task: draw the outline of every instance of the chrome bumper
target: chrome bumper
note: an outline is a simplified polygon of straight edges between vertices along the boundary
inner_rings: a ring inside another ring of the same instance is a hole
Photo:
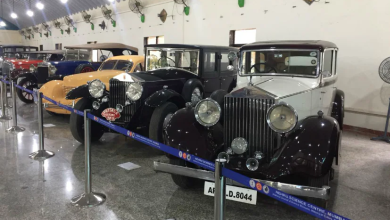
[[[261,180],[255,179],[260,182],[276,189],[282,191],[291,195],[316,198],[327,200],[330,198],[330,186],[324,186],[320,188],[290,184],[283,183],[264,180]],[[214,181],[214,172],[204,170],[196,169],[163,163],[154,161],[153,167],[156,172],[160,172],[173,174],[195,178],[204,180],[209,181]],[[249,188],[244,185],[233,180],[227,179],[227,185],[234,185]]]
[[[51,103],[43,103],[43,107],[46,108],[44,109],[49,108],[61,109],[63,108],[59,106]],[[72,108],[74,108],[75,104],[75,101],[73,100],[71,105],[64,105]]]

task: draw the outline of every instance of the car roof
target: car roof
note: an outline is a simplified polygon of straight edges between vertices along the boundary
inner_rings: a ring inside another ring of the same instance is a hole
[[[123,55],[119,56],[114,56],[107,59],[106,61],[109,60],[132,60],[133,62],[142,61],[143,63],[144,57],[145,56],[137,55]]]
[[[62,54],[66,52],[65,50],[46,50],[42,51],[28,51],[22,52],[20,53],[29,54]]]
[[[96,43],[92,44],[86,44],[69,46],[65,46],[66,49],[99,49],[116,50],[120,49],[125,50],[130,50],[136,52],[134,53],[138,53],[138,48],[123,44],[119,43]]]
[[[0,46],[1,47],[17,47],[32,48],[39,48],[35,46],[17,45],[19,44],[4,44]]]
[[[238,48],[225,46],[206,45],[201,45],[183,44],[152,44],[144,46],[147,48],[148,47],[168,48],[186,48],[203,49],[212,49],[229,50],[238,50]]]
[[[298,48],[307,49],[318,49],[322,50],[328,48],[337,48],[337,45],[333,43],[328,41],[318,40],[283,40],[279,41],[264,41],[256,42],[242,46],[241,50],[249,49],[268,48],[274,48],[272,47],[281,48]]]

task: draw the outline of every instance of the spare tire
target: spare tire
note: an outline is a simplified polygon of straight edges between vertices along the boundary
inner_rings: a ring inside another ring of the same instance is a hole
[[[203,85],[198,79],[194,78],[192,79],[187,80],[187,81],[184,85],[182,91],[182,96],[186,103],[188,102],[192,102],[194,106],[198,101],[199,101],[203,99],[204,94]],[[193,93],[199,93],[200,97],[196,98],[200,100],[195,100],[193,96]]]
[[[81,64],[76,68],[74,73],[76,74],[81,73],[90,72],[95,71],[94,67],[90,64],[89,63],[85,64]]]

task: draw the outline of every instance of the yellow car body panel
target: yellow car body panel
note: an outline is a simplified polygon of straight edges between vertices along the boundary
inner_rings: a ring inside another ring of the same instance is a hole
[[[70,106],[74,105],[80,99],[73,100],[69,100],[65,99],[66,94],[72,89],[85,84],[89,81],[96,79],[100,80],[106,85],[106,89],[109,90],[109,80],[115,76],[124,72],[124,70],[98,70],[98,71],[76,74],[64,77],[63,80],[56,80],[50,81],[43,85],[40,89],[44,96],[46,96],[62,104]],[[108,59],[105,61],[112,60],[129,60],[133,62],[133,65],[129,73],[132,73],[138,64],[143,65],[144,61],[144,56],[132,55],[125,55],[123,56],[115,56]],[[70,112],[62,108],[55,106],[50,102],[43,98],[42,102],[48,104],[49,106],[45,108],[48,111],[58,114],[70,114]]]

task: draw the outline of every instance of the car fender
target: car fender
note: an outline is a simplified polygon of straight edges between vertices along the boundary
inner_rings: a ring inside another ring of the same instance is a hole
[[[207,160],[212,160],[216,158],[217,153],[223,149],[223,130],[222,126],[218,123],[214,126],[208,129],[197,122],[195,118],[194,111],[194,107],[187,107],[179,110],[173,115],[170,121],[169,121],[165,130],[166,132],[166,136],[165,141],[167,145],[173,147],[177,149],[197,156]]]
[[[319,177],[327,173],[331,168],[333,162],[333,158],[337,157],[338,150],[341,138],[341,134],[338,123],[334,118],[326,116],[310,116],[299,122],[296,129],[292,133],[288,135],[283,142],[283,147],[276,153],[268,166],[264,167],[263,173],[270,179],[277,179],[284,176],[295,174],[300,174],[313,177]]]
[[[54,100],[59,100],[57,99],[62,98],[65,96],[65,92],[63,86],[63,81],[59,80],[54,80],[46,83],[41,87],[39,91],[43,93],[43,95],[48,97]]]
[[[71,90],[67,93],[65,98],[68,99],[76,99],[84,97],[90,97],[90,94],[88,88],[88,84],[84,84],[84,85],[79,86]]]
[[[35,82],[37,82],[37,78],[36,77],[33,73],[28,72],[26,73],[21,74],[17,77],[20,78],[28,78]]]
[[[185,106],[185,102],[181,95],[175,91],[173,90],[167,89],[163,89],[158,91],[157,91],[150,96],[145,100],[145,105],[151,107],[155,108],[162,105],[163,104],[168,101],[172,101],[174,103],[180,108]]]

